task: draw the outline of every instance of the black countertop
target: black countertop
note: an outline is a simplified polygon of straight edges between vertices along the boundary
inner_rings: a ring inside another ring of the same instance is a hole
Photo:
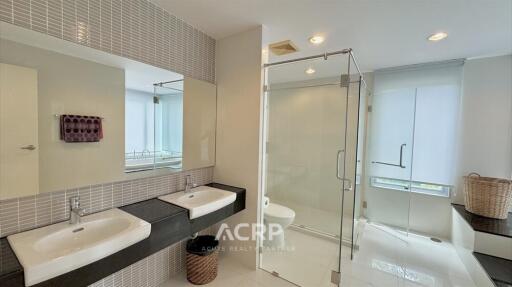
[[[509,213],[508,218],[502,220],[489,218],[473,214],[465,210],[464,205],[452,204],[453,208],[469,223],[472,228],[476,231],[487,233],[495,235],[503,236],[512,238],[512,213]]]
[[[0,286],[23,286],[23,271],[22,267],[10,246],[6,237],[3,238],[0,238]]]
[[[136,216],[141,219],[152,224],[159,222],[159,221],[164,220],[170,217],[176,216],[182,213],[187,213],[188,211],[182,207],[176,206],[155,198],[136,203],[121,207],[119,208],[122,210]]]
[[[221,221],[245,208],[245,189],[211,182],[208,186],[235,192],[237,197],[235,202],[221,209],[204,216],[190,220],[187,210],[155,198],[121,207],[120,209],[151,223],[151,233],[149,237],[114,254],[72,271],[33,286],[41,287],[74,286],[74,287],[87,286],[167,247],[184,239],[193,234]],[[14,253],[10,247],[6,238],[0,238],[0,286],[19,287],[24,286],[23,270]]]
[[[505,259],[484,254],[475,252],[473,254],[477,260],[478,260],[489,276],[494,282],[497,287],[507,287],[512,286],[512,261]]]
[[[493,281],[496,287],[512,287],[512,284],[508,284],[508,283],[501,282],[494,280]]]

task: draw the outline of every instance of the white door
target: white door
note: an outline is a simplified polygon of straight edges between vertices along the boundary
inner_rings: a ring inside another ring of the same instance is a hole
[[[38,110],[37,73],[35,69],[0,63],[0,200],[5,199],[37,194],[39,183],[38,126]]]

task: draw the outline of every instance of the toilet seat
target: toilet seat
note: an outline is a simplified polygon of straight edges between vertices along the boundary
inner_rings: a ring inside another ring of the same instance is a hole
[[[275,218],[294,218],[295,216],[295,212],[291,209],[287,207],[278,204],[272,203],[270,203],[269,206],[264,209],[264,215],[267,216]]]

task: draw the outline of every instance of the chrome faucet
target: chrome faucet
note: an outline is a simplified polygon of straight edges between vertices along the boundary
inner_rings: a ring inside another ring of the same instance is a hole
[[[192,184],[192,180],[191,175],[187,175],[186,178],[185,189],[184,193],[188,193],[192,192],[192,188],[196,187],[197,185],[193,183]]]
[[[79,196],[75,196],[70,198],[69,203],[70,201],[70,215],[69,224],[75,224],[80,223],[80,219],[82,215],[83,217],[84,212],[84,208],[83,210],[80,206]]]

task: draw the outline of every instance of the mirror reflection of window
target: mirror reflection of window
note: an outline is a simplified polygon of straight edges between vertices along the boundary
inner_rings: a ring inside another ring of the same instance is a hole
[[[126,108],[125,112],[126,124],[125,129],[126,133],[125,150],[125,167],[127,172],[145,170],[157,168],[172,168],[178,169],[182,167],[183,135],[183,94],[182,81],[167,83],[155,84],[153,92],[126,89]]]
[[[155,167],[162,167],[181,168],[182,164],[183,122],[183,91],[181,90],[158,86],[155,89]]]
[[[127,88],[125,99],[125,131],[126,135],[125,148],[126,153],[132,153],[133,156],[141,155],[142,152],[147,151],[154,150],[154,138],[153,134],[154,130],[154,113],[153,94],[146,92],[128,89]]]

